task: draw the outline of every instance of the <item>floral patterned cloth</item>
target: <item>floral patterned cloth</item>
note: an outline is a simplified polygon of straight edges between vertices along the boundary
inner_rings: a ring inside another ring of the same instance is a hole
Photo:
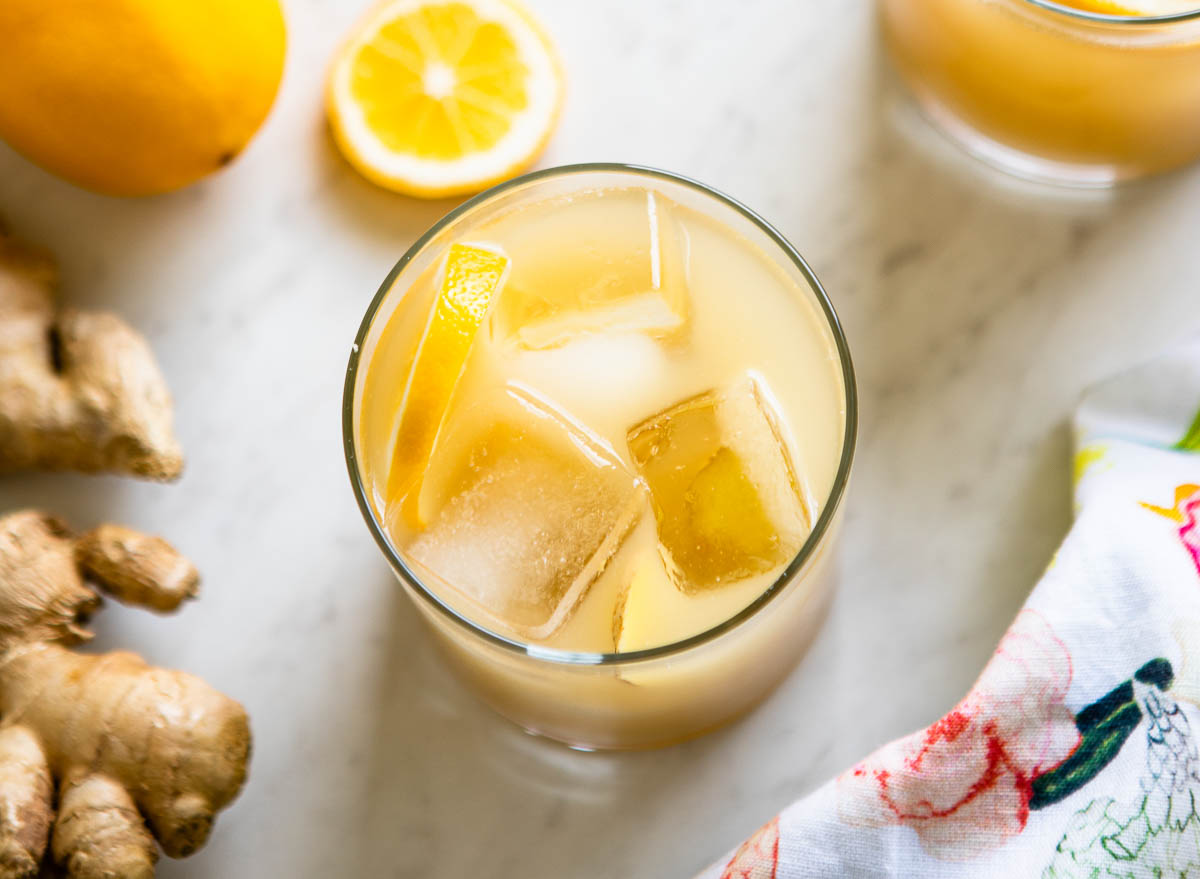
[[[699,879],[795,879],[813,877],[1040,877],[1044,879],[1200,879],[1200,411],[1200,349],[1200,343],[1105,383],[1086,394],[1075,418],[1075,525],[969,694],[949,714],[921,731],[887,745],[777,816]]]

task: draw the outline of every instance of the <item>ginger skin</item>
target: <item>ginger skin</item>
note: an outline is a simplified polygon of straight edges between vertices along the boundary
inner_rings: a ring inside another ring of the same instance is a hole
[[[125,602],[168,611],[194,593],[198,578],[193,567],[165,542],[114,526],[105,526],[74,538],[59,521],[40,513],[26,510],[0,518],[0,879],[32,879],[53,868],[71,879],[152,879],[158,854],[155,842],[171,857],[188,856],[206,842],[216,813],[233,800],[244,783],[250,746],[249,723],[243,707],[192,675],[150,667],[134,653],[80,654],[68,648],[92,637],[81,625],[101,602],[91,583]]]
[[[58,308],[53,297],[58,273],[50,256],[17,243],[0,228],[0,473],[30,469],[72,470],[121,473],[165,482],[179,478],[184,462],[173,431],[171,397],[149,347],[140,335],[115,315]]]

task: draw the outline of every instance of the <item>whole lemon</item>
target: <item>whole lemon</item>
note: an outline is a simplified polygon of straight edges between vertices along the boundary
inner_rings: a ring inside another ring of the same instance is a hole
[[[268,114],[282,75],[286,38],[282,10],[275,0],[0,0],[0,137],[45,169],[88,189],[114,195],[145,195],[177,189],[229,163],[243,148]]]

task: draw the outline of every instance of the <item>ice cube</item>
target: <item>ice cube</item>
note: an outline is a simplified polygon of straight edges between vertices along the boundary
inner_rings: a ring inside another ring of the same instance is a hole
[[[512,270],[495,316],[497,333],[527,348],[538,349],[559,346],[584,332],[644,332],[660,337],[681,331],[688,321],[689,305],[687,289],[688,241],[674,203],[652,190],[611,189],[585,193],[569,200],[537,205],[520,212],[516,222],[499,226],[496,233],[512,261]]]
[[[736,582],[787,563],[797,553],[811,529],[810,515],[776,417],[759,381],[749,375],[721,391],[709,391],[683,401],[632,428],[627,435],[633,461],[649,486],[663,559],[677,588],[692,595]]]
[[[661,405],[661,387],[670,377],[671,357],[658,342],[641,333],[617,334],[584,334],[564,345],[550,349],[521,351],[505,358],[504,365],[510,379],[538,388],[541,393],[553,399],[571,400],[572,414],[602,436],[623,436],[631,415],[652,412]]]
[[[412,537],[406,551],[419,568],[470,601],[472,611],[523,638],[544,639],[562,625],[597,578],[645,508],[644,489],[610,447],[567,414],[526,388],[510,385],[494,400],[461,414],[436,453],[428,498],[433,515],[428,528]]]

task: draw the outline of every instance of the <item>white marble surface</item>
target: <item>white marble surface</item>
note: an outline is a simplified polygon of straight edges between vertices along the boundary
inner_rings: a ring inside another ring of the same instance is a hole
[[[533,0],[565,54],[571,83],[564,121],[542,163],[629,160],[682,171],[722,188],[764,213],[807,255],[844,318],[859,371],[863,426],[842,551],[843,582],[831,618],[803,664],[768,703],[738,726],[684,746],[643,754],[582,755],[523,736],[477,704],[442,668],[358,518],[343,466],[338,415],[344,365],[362,311],[392,263],[451,203],[417,203],[371,187],[339,159],[322,128],[321,81],[330,52],[363,3],[335,0],[289,2],[291,49],[283,94],[260,138],[227,172],[174,196],[128,202],[93,196],[53,179],[0,146],[0,211],[18,232],[59,252],[70,301],[119,310],[151,335],[178,400],[178,426],[190,458],[183,483],[167,487],[71,476],[29,476],[0,482],[2,508],[40,504],[85,525],[106,517],[161,531],[197,560],[205,575],[204,598],[168,620],[112,605],[96,621],[101,646],[130,645],[157,662],[196,671],[248,704],[257,738],[250,783],[200,855],[161,867],[161,877],[507,877],[688,877],[781,807],[880,742],[930,721],[964,692],[1069,524],[1067,412],[1086,384],[1200,330],[1199,168],[1094,201],[1000,184],[893,107],[868,0],[726,3]]]

